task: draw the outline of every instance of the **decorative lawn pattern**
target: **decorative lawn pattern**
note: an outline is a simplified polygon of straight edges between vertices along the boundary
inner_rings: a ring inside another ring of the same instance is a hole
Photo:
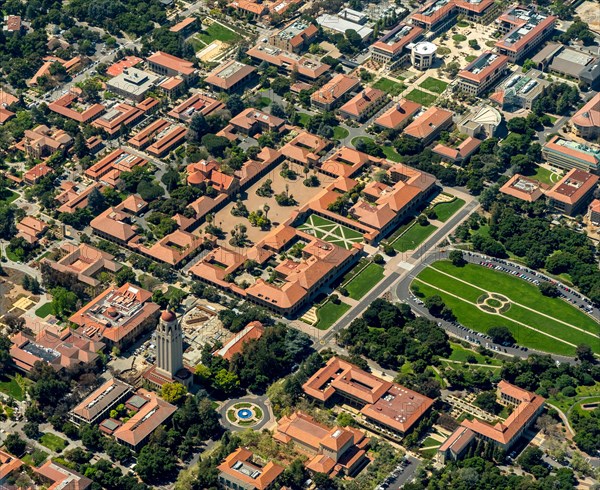
[[[350,309],[350,305],[343,302],[335,305],[331,300],[327,300],[324,304],[317,309],[317,313],[318,321],[315,325],[315,327],[321,330],[327,330],[345,313]]]
[[[437,98],[436,96],[423,91],[418,89],[413,89],[412,91],[405,95],[406,99],[416,102],[425,106],[429,106],[434,103]]]
[[[22,387],[19,384],[14,377],[6,377],[2,376],[0,379],[0,392],[12,397],[20,401],[24,400],[24,395]]]
[[[392,247],[399,252],[404,252],[415,249],[434,232],[438,228],[434,225],[430,224],[422,226],[415,222],[408,230],[391,243]]]
[[[436,204],[433,209],[435,210],[438,220],[445,222],[461,208],[464,206],[465,202],[463,199],[456,198],[452,201],[448,202],[441,202]]]
[[[389,79],[382,76],[377,82],[373,84],[373,88],[381,90],[391,95],[399,95],[402,91],[406,89],[405,85]]]
[[[225,43],[232,43],[240,39],[242,37],[239,34],[224,26],[215,22],[213,22],[207,29],[202,31],[197,37],[203,42],[207,45],[211,44],[213,41],[217,40],[221,41]]]
[[[52,433],[44,433],[39,440],[40,444],[55,452],[62,452],[68,445],[67,441],[56,435]]]
[[[600,325],[591,318],[560,299],[544,297],[539,291],[536,286],[510,275],[472,264],[459,268],[452,265],[450,261],[438,261],[420,273],[413,284],[422,296],[440,295],[462,324],[477,331],[486,332],[493,326],[504,325],[511,331],[518,344],[547,352],[565,355],[573,355],[577,344],[586,343],[600,353],[598,342],[594,342],[594,335],[600,334]],[[510,308],[499,315],[482,311],[476,304],[475,293],[485,294],[484,290],[490,289],[505,296],[510,299]]]
[[[35,312],[36,316],[41,317],[39,318],[44,318],[53,313],[52,306],[52,302],[48,302],[38,308]]]
[[[363,237],[361,233],[312,213],[304,224],[300,225],[298,229],[328,242],[350,250],[354,243],[359,243],[363,241]]]
[[[433,77],[429,77],[422,82],[419,86],[426,90],[440,94],[445,90],[448,85],[448,83]]]
[[[364,295],[376,285],[384,276],[384,268],[380,265],[373,263],[371,263],[362,270],[348,282],[345,286],[348,292],[350,298],[357,300],[361,299]]]
[[[349,136],[349,134],[348,130],[344,128],[339,126],[335,126],[333,129],[333,138],[339,140],[343,139]]]

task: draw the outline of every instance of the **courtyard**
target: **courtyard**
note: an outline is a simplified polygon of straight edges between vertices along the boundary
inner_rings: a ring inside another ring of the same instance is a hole
[[[363,235],[357,231],[312,213],[303,224],[298,227],[298,229],[316,237],[349,250],[351,249],[354,243],[363,243]]]

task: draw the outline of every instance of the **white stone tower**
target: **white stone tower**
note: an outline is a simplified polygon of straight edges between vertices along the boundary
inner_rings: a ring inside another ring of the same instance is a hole
[[[156,343],[157,349],[156,366],[158,373],[174,378],[177,372],[183,368],[183,340],[181,327],[174,312],[167,310],[162,312],[160,320],[156,330]]]

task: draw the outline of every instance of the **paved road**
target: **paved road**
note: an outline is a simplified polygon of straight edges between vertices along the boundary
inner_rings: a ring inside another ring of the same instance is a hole
[[[476,345],[489,344],[490,349],[516,357],[526,358],[532,353],[548,354],[544,352],[535,351],[531,349],[525,350],[521,348],[505,347],[495,344],[481,334],[468,329],[457,322],[452,323],[433,317],[421,304],[417,303],[410,291],[410,283],[419,273],[431,263],[442,258],[447,258],[449,252],[439,252],[423,256],[421,263],[417,266],[395,286],[395,296],[407,303],[420,315],[436,321],[451,335],[468,341]],[[501,260],[493,259],[473,253],[465,253],[464,257],[469,262],[478,264],[482,261],[491,262],[500,265],[511,271],[517,271],[526,275],[526,277],[539,278],[539,273],[534,274],[530,270],[516,264]],[[576,296],[578,294],[569,289],[569,291],[562,290],[565,295],[577,305],[584,304],[584,301]],[[560,362],[575,363],[574,358],[552,354],[552,358]],[[593,313],[596,318],[600,317],[598,309],[594,308]]]
[[[416,471],[421,461],[413,456],[407,455],[407,460],[411,462],[406,466],[403,472],[396,477],[390,481],[389,486],[386,488],[389,490],[397,490],[401,488],[406,484],[410,482],[414,479]]]

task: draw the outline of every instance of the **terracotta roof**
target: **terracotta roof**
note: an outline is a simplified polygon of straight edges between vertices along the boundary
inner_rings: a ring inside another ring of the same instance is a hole
[[[115,430],[113,434],[116,439],[135,447],[144,442],[151,433],[167,420],[177,409],[177,407],[161,399],[154,393],[140,390],[136,396],[143,396],[147,401],[130,419],[121,426]]]
[[[418,139],[424,139],[428,137],[439,129],[447,125],[452,122],[453,112],[433,106],[417,118],[403,130],[403,133]]]
[[[548,27],[554,25],[557,19],[557,17],[550,15],[545,18],[523,35],[515,42],[511,42],[507,40],[513,33],[523,28],[525,22],[518,23],[514,29],[496,43],[496,47],[504,49],[513,52],[517,52],[527,45],[531,40],[541,35],[541,32]]]
[[[344,177],[351,177],[361,169],[365,165],[373,161],[377,161],[378,159],[360,151],[344,146],[333,153],[328,159],[321,163],[320,168],[323,172],[332,175]]]
[[[269,44],[260,43],[246,51],[248,55],[258,60],[265,61],[277,67],[284,68],[289,72],[296,71],[300,75],[307,78],[314,79],[319,77],[329,70],[331,66],[316,60],[282,50]]]
[[[104,383],[79,403],[72,411],[76,415],[89,422],[93,420],[102,412],[117,402],[120,398],[131,390],[131,386],[115,378],[111,378]]]
[[[261,338],[264,331],[263,325],[257,321],[249,323],[245,328],[233,336],[221,349],[217,350],[214,354],[222,357],[230,362],[234,355],[242,352],[244,344],[245,344],[251,340],[256,340]]]
[[[529,202],[534,202],[544,195],[544,188],[540,183],[540,182],[523,176],[519,174],[515,174],[500,188],[500,192],[519,199]]]
[[[95,230],[113,237],[123,242],[127,242],[136,235],[136,229],[132,223],[132,219],[131,215],[116,207],[109,207],[108,209],[93,219],[90,223],[91,227]]]
[[[251,130],[255,125],[259,124],[266,125],[271,130],[278,130],[285,124],[285,120],[254,108],[247,108],[229,121],[233,125],[246,130]]]
[[[412,42],[413,42],[423,33],[423,29],[417,26],[414,26],[401,22],[389,32],[383,36],[377,41],[371,45],[371,49],[375,49],[386,52],[391,56],[393,56],[400,52],[405,47]],[[399,32],[404,31],[408,30],[407,33],[398,38],[397,36]]]
[[[402,99],[394,105],[375,120],[374,123],[388,129],[396,129],[405,123],[419,111],[422,107],[422,105],[416,102],[411,101],[407,99]]]
[[[178,229],[164,237],[149,247],[142,245],[135,246],[145,254],[173,266],[178,264],[183,260],[187,258],[198,250],[202,246],[203,242],[203,238],[185,231]]]
[[[227,90],[256,71],[255,67],[244,64],[235,60],[231,60],[217,68],[208,74],[204,81],[207,83],[222,89]]]
[[[18,102],[19,99],[3,89],[0,88],[0,106],[4,107],[8,107],[14,103]]]
[[[0,450],[0,481],[4,481],[10,474],[18,470],[23,466],[23,462],[19,459],[15,457],[4,451]]]
[[[359,117],[365,112],[378,103],[381,99],[386,97],[386,93],[381,90],[369,87],[365,89],[351,99],[342,106],[341,106],[339,110],[344,113]]]
[[[42,163],[36,165],[29,170],[23,174],[23,180],[31,182],[36,182],[43,177],[54,172],[52,168],[47,165]]]
[[[48,105],[49,109],[65,117],[75,120],[76,122],[83,123],[90,122],[101,115],[105,111],[105,107],[100,104],[95,104],[91,105],[81,112],[70,107],[74,103],[78,101],[78,96],[74,93],[68,93]]]
[[[320,152],[329,146],[329,142],[322,138],[313,134],[301,130],[292,140],[287,143],[279,150],[283,155],[292,160],[304,164],[309,164],[320,159],[319,151]]]
[[[594,213],[600,213],[600,199],[595,199],[590,205],[590,211]]]
[[[236,480],[244,482],[244,488],[263,490],[268,488],[283,472],[284,468],[270,461],[265,466],[260,467],[252,462],[252,458],[253,454],[248,450],[244,448],[239,448],[224,459],[226,460],[217,467],[218,470],[230,476]],[[258,475],[254,476],[257,471]]]
[[[258,4],[253,1],[249,0],[235,0],[229,4],[229,6],[238,9],[247,11],[256,15],[262,16],[267,14],[269,10],[265,4]]]
[[[596,127],[600,129],[600,93],[598,93],[580,109],[575,114],[571,119],[571,122],[578,127]]]
[[[190,75],[194,73],[195,69],[192,62],[185,60],[161,51],[157,51],[146,59],[148,61],[164,67],[170,70],[178,72],[184,75]]]
[[[143,59],[136,56],[126,56],[126,57],[111,65],[107,70],[107,74],[113,77],[120,75],[124,70],[126,68],[134,67],[143,61]]]
[[[547,192],[547,196],[554,200],[570,204],[574,204],[587,195],[590,190],[594,188],[600,179],[599,177],[590,173],[577,169],[572,169],[558,182],[553,186],[551,190]]]
[[[184,83],[183,79],[179,77],[170,77],[159,85],[162,89],[169,91],[173,90],[178,87]]]
[[[465,427],[460,426],[450,435],[438,449],[439,452],[444,452],[449,450],[458,455],[463,451],[465,447],[473,441],[475,434],[472,430]]]
[[[323,104],[331,104],[349,92],[350,92],[359,86],[360,82],[358,79],[344,74],[338,74],[323,86],[315,91],[311,96],[311,101]]]
[[[199,113],[205,116],[207,116],[217,111],[225,108],[225,106],[222,102],[201,93],[196,93],[188,99],[172,109],[168,114],[172,117],[186,121],[192,117],[195,113]]]
[[[196,22],[198,20],[194,17],[189,17],[184,19],[170,28],[169,31],[172,32],[177,33],[185,29]]]
[[[504,55],[499,55],[490,51],[486,51],[479,56],[462,70],[458,74],[459,77],[478,83],[480,83],[497,70],[507,65],[508,61],[508,57]],[[481,70],[480,65],[492,57],[494,57],[493,61],[490,62]]]
[[[459,146],[453,147],[442,144],[438,144],[433,148],[433,152],[450,159],[454,161],[464,160],[474,153],[477,149],[481,145],[482,141],[476,138],[470,136],[458,145]]]
[[[46,489],[49,490],[85,490],[92,486],[92,480],[78,473],[73,470],[53,461],[50,459],[41,466],[37,468],[33,467],[33,471],[43,478],[53,483]]]
[[[9,120],[16,115],[16,114],[2,107],[0,107],[0,124],[3,124]]]

